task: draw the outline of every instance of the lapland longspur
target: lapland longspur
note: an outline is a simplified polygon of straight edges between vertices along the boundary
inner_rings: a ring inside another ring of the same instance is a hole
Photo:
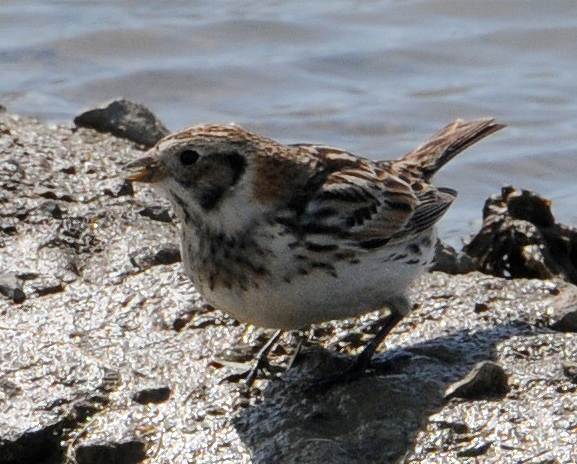
[[[314,323],[348,317],[386,307],[392,314],[362,356],[365,367],[378,344],[411,307],[407,298],[407,286],[432,263],[436,240],[435,225],[457,196],[455,190],[435,187],[429,182],[434,173],[461,151],[504,126],[487,118],[466,122],[457,119],[419,147],[395,161],[372,161],[333,147],[310,144],[282,144],[232,125],[198,125],[165,137],[141,159],[128,165],[131,180],[157,184],[166,192],[181,223],[181,250],[186,273],[207,301],[240,321],[277,329],[299,329]]]

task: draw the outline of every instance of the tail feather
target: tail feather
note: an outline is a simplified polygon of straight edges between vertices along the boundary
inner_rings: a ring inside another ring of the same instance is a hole
[[[458,119],[451,123],[434,135],[426,142],[407,154],[395,163],[403,163],[409,170],[419,172],[424,180],[428,180],[444,165],[461,152],[473,144],[493,133],[505,127],[505,125],[497,123],[493,118],[484,118],[468,122]]]

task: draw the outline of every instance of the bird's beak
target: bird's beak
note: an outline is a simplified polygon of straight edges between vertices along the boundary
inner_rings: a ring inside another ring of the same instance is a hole
[[[155,183],[159,181],[163,178],[162,171],[158,164],[157,159],[151,156],[146,156],[128,164],[124,167],[124,171],[127,172],[127,178],[132,181],[151,183]]]

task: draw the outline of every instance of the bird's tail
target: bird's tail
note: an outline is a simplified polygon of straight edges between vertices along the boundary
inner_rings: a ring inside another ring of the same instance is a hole
[[[395,163],[400,163],[405,165],[408,170],[420,173],[424,180],[428,180],[444,165],[458,154],[473,144],[493,133],[505,127],[505,125],[497,123],[493,118],[484,118],[468,122],[458,119],[451,123],[434,135],[426,142],[407,154]]]

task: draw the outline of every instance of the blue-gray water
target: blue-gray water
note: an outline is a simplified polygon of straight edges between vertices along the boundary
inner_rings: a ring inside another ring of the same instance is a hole
[[[285,142],[310,141],[335,145],[375,159],[398,157],[454,118],[496,117],[510,127],[464,152],[438,175],[435,183],[459,189],[459,198],[441,224],[441,235],[453,244],[478,229],[483,200],[506,183],[535,190],[552,199],[556,218],[577,225],[577,2],[573,0],[420,0],[298,1],[78,0],[1,0],[0,5],[0,103],[12,111],[56,121],[69,121],[81,110],[119,96],[145,103],[173,130],[201,122],[235,122]]]

